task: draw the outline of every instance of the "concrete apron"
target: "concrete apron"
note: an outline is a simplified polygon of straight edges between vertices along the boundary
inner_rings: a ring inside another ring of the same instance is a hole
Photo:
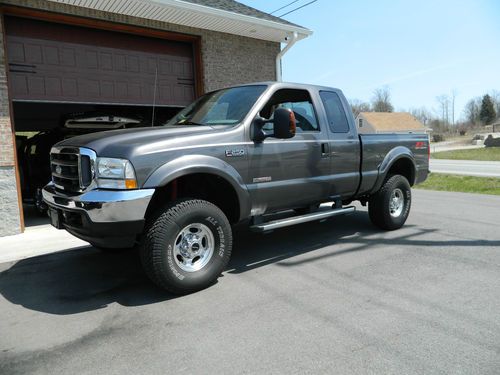
[[[0,263],[17,261],[23,259],[51,253],[69,250],[74,250],[90,246],[87,242],[81,240],[73,236],[64,230],[58,230],[54,228],[49,224],[27,227],[24,233],[10,236],[0,237]]]

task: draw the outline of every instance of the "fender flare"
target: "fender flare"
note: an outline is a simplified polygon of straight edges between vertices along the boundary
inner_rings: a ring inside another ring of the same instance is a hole
[[[203,155],[185,155],[167,162],[160,166],[149,175],[142,188],[156,188],[165,186],[172,181],[180,177],[192,174],[202,173],[211,174],[222,178],[230,184],[236,192],[239,204],[240,212],[240,220],[248,217],[250,212],[250,196],[242,177],[234,167],[220,159],[211,156]]]
[[[406,159],[411,162],[412,168],[411,173],[412,179],[408,182],[413,186],[415,179],[417,169],[413,153],[410,149],[404,146],[398,146],[389,151],[386,155],[382,162],[379,166],[378,171],[378,177],[374,187],[372,191],[375,192],[379,190],[384,182],[391,167],[399,160]]]

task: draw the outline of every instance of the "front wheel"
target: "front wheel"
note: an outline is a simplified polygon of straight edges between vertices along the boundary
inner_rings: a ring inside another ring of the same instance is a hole
[[[406,221],[410,211],[411,203],[411,188],[409,182],[404,176],[398,175],[394,175],[387,180],[383,185],[380,190],[369,199],[369,216],[373,224],[385,230],[393,230],[401,228]]]
[[[147,224],[145,239],[141,247],[141,259],[147,275],[157,285],[170,292],[177,294],[185,294],[206,288],[218,278],[229,260],[232,248],[232,233],[230,224],[223,212],[216,206],[209,202],[195,199],[186,199],[173,202],[158,211]]]

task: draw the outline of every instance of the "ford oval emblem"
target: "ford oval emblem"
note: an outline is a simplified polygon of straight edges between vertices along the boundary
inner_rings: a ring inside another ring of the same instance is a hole
[[[55,169],[55,170],[57,174],[61,174],[62,172],[62,170],[61,166],[57,165]]]

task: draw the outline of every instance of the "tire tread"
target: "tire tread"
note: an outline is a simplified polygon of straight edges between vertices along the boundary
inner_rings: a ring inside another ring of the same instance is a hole
[[[384,230],[395,230],[403,225],[395,225],[390,216],[385,206],[385,199],[394,188],[395,185],[402,183],[406,185],[407,189],[410,189],[410,185],[405,177],[401,175],[391,175],[386,180],[378,192],[371,197],[369,201],[369,210],[368,208],[369,217],[373,224]],[[411,200],[407,204],[411,204]],[[406,217],[403,222],[403,224],[406,220]]]
[[[173,286],[168,283],[160,276],[162,269],[163,245],[157,239],[163,236],[163,228],[169,225],[176,225],[176,219],[183,211],[190,210],[202,209],[207,207],[207,205],[220,211],[226,222],[222,224],[230,226],[228,220],[219,208],[210,202],[198,199],[191,199],[187,198],[171,202],[160,208],[153,214],[146,224],[145,237],[140,252],[141,261],[147,275],[155,284],[171,293],[178,294],[184,294],[193,290],[184,289]],[[226,248],[227,254],[225,260],[224,267],[226,266],[231,254],[232,246],[232,236],[229,236]]]

